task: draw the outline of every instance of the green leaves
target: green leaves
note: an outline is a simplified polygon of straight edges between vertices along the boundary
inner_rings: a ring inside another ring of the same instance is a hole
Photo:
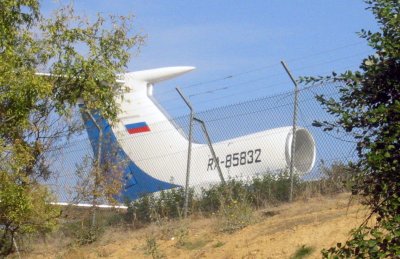
[[[42,18],[37,0],[0,0],[0,159],[5,162],[0,164],[0,226],[5,226],[1,228],[0,249],[0,256],[10,251],[2,249],[5,245],[15,233],[23,233],[49,230],[56,223],[57,213],[48,203],[51,196],[48,191],[37,183],[35,179],[49,177],[50,172],[43,154],[61,143],[82,128],[70,117],[80,97],[84,100],[87,109],[94,110],[112,123],[116,121],[116,115],[119,108],[116,99],[124,91],[116,82],[116,75],[124,72],[131,56],[130,50],[137,49],[143,41],[143,36],[132,33],[132,18],[111,16],[107,19],[100,15],[92,22],[75,14],[73,8],[69,6],[59,9],[53,18]],[[35,72],[49,72],[54,75],[50,77],[36,76]],[[47,67],[50,71],[42,71],[43,67]]]
[[[22,234],[36,232],[45,232],[53,229],[57,222],[56,220],[59,214],[59,209],[50,204],[51,199],[51,195],[45,187],[39,185],[25,174],[24,169],[25,165],[30,163],[31,159],[29,152],[23,147],[17,144],[12,148],[6,148],[0,144],[0,155],[7,154],[11,161],[4,160],[0,168],[0,224],[4,226],[2,234],[0,238],[0,256],[5,255],[10,251],[8,245],[13,245],[7,242],[17,233]]]
[[[312,126],[317,127],[322,127],[323,125],[321,122],[317,121],[313,121]]]
[[[366,1],[380,27],[380,31],[376,32],[361,30],[359,36],[366,39],[369,45],[376,50],[376,54],[369,56],[362,61],[359,71],[347,71],[338,75],[334,73],[326,78],[312,77],[305,78],[304,82],[310,84],[319,84],[324,81],[337,84],[340,95],[338,100],[328,99],[324,96],[316,96],[317,100],[324,106],[327,112],[335,116],[335,121],[313,122],[314,126],[321,127],[325,130],[340,129],[354,134],[359,158],[358,166],[361,173],[358,178],[357,183],[353,188],[355,193],[363,196],[366,204],[370,207],[371,213],[377,220],[374,227],[367,227],[368,220],[352,233],[352,238],[345,244],[322,251],[325,258],[357,257],[382,258],[400,256],[400,239],[399,232],[394,230],[400,229],[400,222],[399,218],[400,208],[398,195],[400,191],[400,110],[399,106],[400,94],[400,5],[398,0],[370,0]]]
[[[16,38],[19,34],[19,29],[25,27],[30,26],[39,19],[39,2],[36,0],[2,0],[0,3],[0,48],[7,48],[11,47],[16,42]]]
[[[120,17],[110,16],[108,20],[99,15],[93,23],[89,23],[85,18],[75,15],[72,7],[67,7],[60,10],[54,18],[45,20],[42,29],[48,36],[45,41],[56,59],[50,68],[51,73],[57,75],[64,75],[54,78],[54,99],[59,110],[66,109],[65,102],[73,105],[77,103],[78,99],[82,98],[88,110],[95,110],[105,118],[114,121],[119,108],[115,101],[122,92],[121,85],[116,84],[116,75],[124,72],[131,55],[129,50],[135,46],[140,46],[144,40],[141,35],[131,35],[132,17]],[[105,29],[106,26],[112,29]]]

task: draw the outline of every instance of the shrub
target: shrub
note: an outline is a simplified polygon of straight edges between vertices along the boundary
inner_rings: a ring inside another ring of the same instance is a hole
[[[0,170],[0,257],[7,255],[13,251],[13,241],[16,235],[22,236],[26,234],[35,233],[46,233],[52,231],[57,225],[57,219],[60,214],[58,208],[49,204],[52,200],[52,195],[46,187],[41,185],[22,175],[16,174],[9,174]]]
[[[172,190],[162,191],[157,194],[150,194],[144,195],[139,199],[131,202],[127,201],[128,209],[125,218],[128,223],[136,224],[154,222],[163,219],[182,218],[182,209],[184,204],[185,194],[183,188],[170,189]],[[189,208],[193,205],[194,199],[194,192],[192,188],[189,192]]]
[[[291,181],[288,171],[283,171],[278,173],[267,173],[248,180],[229,179],[225,184],[216,184],[207,188],[203,188],[197,193],[192,189],[190,189],[189,196],[189,214],[202,213],[206,215],[211,215],[215,213],[226,215],[229,220],[239,220],[240,215],[232,215],[230,219],[228,216],[237,211],[243,211],[245,219],[251,210],[288,201]],[[184,204],[184,188],[178,188],[162,191],[156,194],[150,194],[144,195],[139,199],[131,202],[127,201],[128,208],[125,218],[126,222],[137,226],[152,222],[159,222],[166,219],[172,219],[181,218]],[[310,196],[317,194],[331,194],[350,190],[352,183],[352,178],[356,171],[340,162],[336,162],[329,167],[322,164],[319,170],[323,176],[321,179],[313,181],[303,181],[297,173],[293,175],[294,198],[302,197],[306,194]]]
[[[245,227],[251,224],[255,221],[253,212],[253,208],[250,203],[246,197],[242,197],[241,199],[228,199],[223,202],[217,214],[218,216],[218,226],[219,230],[223,232],[232,233]]]
[[[146,250],[145,254],[152,256],[153,259],[158,259],[165,258],[165,257],[159,248],[159,245],[158,245],[155,237],[153,236],[148,236],[146,240]]]

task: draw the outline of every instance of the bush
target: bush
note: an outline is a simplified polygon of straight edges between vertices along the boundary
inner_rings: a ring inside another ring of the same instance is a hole
[[[22,236],[31,233],[46,233],[52,231],[57,225],[57,219],[61,212],[54,206],[49,204],[52,200],[52,195],[46,187],[39,184],[20,174],[9,174],[0,170],[0,257],[10,254],[13,250],[13,241],[16,235]]]
[[[162,219],[166,219],[181,218],[183,213],[182,214],[182,209],[184,205],[185,193],[183,188],[170,189],[172,190],[162,191],[157,194],[150,194],[144,195],[139,199],[131,202],[127,201],[128,210],[126,214],[125,219],[128,223],[135,224],[146,223],[158,221]],[[194,192],[192,188],[189,192],[189,208],[191,207],[194,201]]]
[[[276,174],[267,174],[257,177],[250,181],[244,181],[232,179],[228,180],[225,184],[218,184],[211,186],[207,189],[203,188],[196,195],[194,190],[190,188],[189,195],[189,213],[205,213],[206,216],[220,211],[222,207],[226,210],[228,205],[235,207],[233,201],[245,202],[250,208],[260,208],[270,203],[274,204],[288,200],[288,192],[290,185],[290,179],[287,172]],[[131,202],[127,201],[128,209],[125,218],[126,222],[136,225],[168,219],[181,218],[184,204],[184,188],[178,188],[176,189],[162,191],[156,194],[148,194],[143,196],[139,199]],[[296,187],[300,182],[300,178],[295,175],[294,180]]]
[[[245,227],[251,224],[255,221],[253,211],[254,211],[253,207],[250,202],[245,193],[244,192],[242,197],[238,199],[228,198],[222,203],[218,212],[217,211],[218,219],[218,226],[219,230],[223,232],[232,233]]]
[[[277,174],[267,173],[246,181],[234,179],[230,179],[224,184],[217,184],[207,188],[203,188],[197,193],[191,188],[189,192],[189,214],[201,213],[207,216],[217,213],[221,215],[226,215],[227,220],[249,221],[247,219],[240,220],[240,215],[233,215],[234,212],[241,211],[245,214],[243,217],[249,217],[248,212],[254,209],[262,208],[269,205],[276,205],[289,200],[289,193],[291,181],[288,171],[284,171]],[[139,199],[131,202],[127,201],[128,209],[125,215],[125,221],[136,226],[152,222],[158,222],[171,219],[181,218],[184,204],[185,193],[183,188],[162,191],[156,194],[150,194],[144,195]],[[303,181],[297,173],[293,175],[294,198],[324,194],[332,194],[350,190],[352,185],[352,178],[357,172],[350,167],[338,162],[329,167],[322,163],[320,170],[323,175],[321,179],[313,181]]]
[[[153,259],[158,259],[165,258],[165,257],[160,249],[156,239],[154,236],[148,236],[146,240],[146,245],[145,250],[146,250],[145,254],[148,255],[152,256]]]

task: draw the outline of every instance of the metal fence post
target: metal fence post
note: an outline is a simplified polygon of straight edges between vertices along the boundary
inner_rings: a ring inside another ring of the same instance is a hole
[[[205,134],[208,144],[209,147],[216,165],[219,175],[220,178],[222,183],[225,184],[225,180],[221,170],[219,162],[216,156],[215,152],[213,148],[212,143],[210,138],[206,127],[204,121],[201,120],[197,118],[194,118],[194,120],[200,123],[202,127],[203,133]]]
[[[293,184],[294,178],[293,180],[295,156],[296,135],[297,120],[298,102],[298,85],[296,81],[293,77],[289,70],[284,61],[280,61],[292,81],[294,85],[294,104],[293,119],[292,140],[291,147],[290,174],[290,183],[289,198],[289,202],[292,202],[293,198]]]
[[[188,140],[189,144],[188,145],[187,169],[186,175],[185,190],[184,211],[184,218],[186,218],[188,213],[188,209],[189,191],[190,170],[191,158],[192,138],[192,134],[193,122],[194,114],[193,109],[189,101],[183,94],[179,88],[176,88],[177,91],[182,98],[190,109],[189,133]]]
[[[225,184],[225,180],[222,173],[219,163],[214,150],[207,130],[204,121],[201,120],[195,117],[194,112],[194,110],[189,100],[187,99],[179,88],[176,88],[177,91],[182,98],[190,109],[189,135],[189,145],[188,149],[187,168],[185,188],[184,214],[185,219],[187,216],[188,210],[189,188],[190,169],[191,159],[192,134],[193,126],[193,121],[196,121],[200,123],[204,134],[206,136],[207,142],[214,160],[222,183]]]

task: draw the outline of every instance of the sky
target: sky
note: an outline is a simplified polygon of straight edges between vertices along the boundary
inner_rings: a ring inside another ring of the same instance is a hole
[[[362,59],[373,52],[364,40],[358,37],[357,32],[362,29],[377,30],[377,24],[364,2],[360,0],[297,0],[285,1],[277,0],[229,1],[225,0],[211,1],[155,0],[151,1],[125,0],[82,0],[73,2],[77,12],[93,18],[96,14],[135,15],[134,31],[146,36],[145,45],[141,47],[139,54],[131,59],[127,71],[134,71],[169,66],[195,66],[196,70],[182,77],[161,84],[155,88],[155,97],[173,117],[188,112],[174,88],[179,86],[191,100],[196,110],[206,110],[211,108],[292,90],[293,85],[279,62],[284,60],[295,77],[309,75],[325,75],[333,71],[340,72],[349,69],[357,69]],[[42,4],[42,9],[47,15],[61,4],[51,0],[44,0]]]

